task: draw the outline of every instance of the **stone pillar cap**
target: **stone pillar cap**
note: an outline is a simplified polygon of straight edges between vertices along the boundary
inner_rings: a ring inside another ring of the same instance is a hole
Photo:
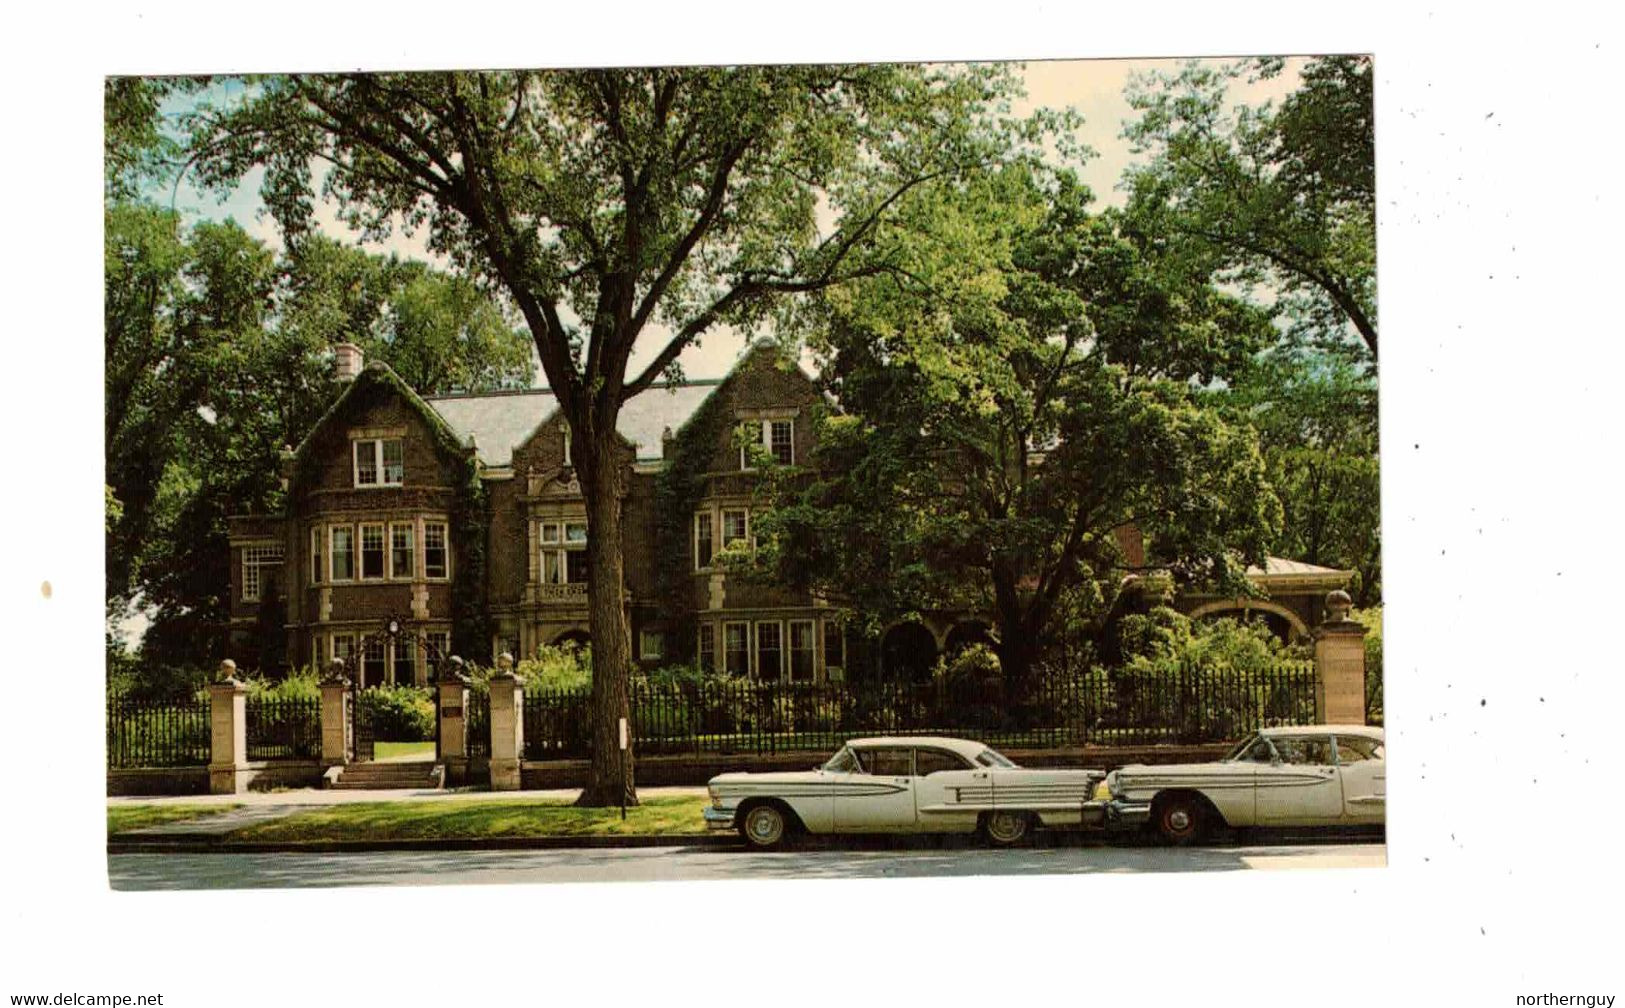
[[[345,665],[343,659],[335,658],[328,664],[328,671],[321,680],[321,686],[348,686],[351,682],[345,673]]]
[[[437,682],[441,684],[451,684],[460,683],[465,686],[470,685],[472,680],[463,670],[465,663],[463,659],[453,654],[441,666]]]

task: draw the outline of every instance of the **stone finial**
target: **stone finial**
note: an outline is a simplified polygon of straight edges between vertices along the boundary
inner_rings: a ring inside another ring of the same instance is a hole
[[[1346,591],[1339,589],[1328,593],[1325,606],[1328,622],[1349,622],[1352,605],[1352,598]]]
[[[514,659],[511,653],[506,651],[499,653],[496,659],[497,670],[491,674],[493,679],[513,680],[517,678],[514,668]]]
[[[341,658],[335,657],[328,663],[327,672],[322,681],[324,685],[340,685],[349,683],[345,671],[345,661]]]
[[[234,683],[238,682],[235,675],[237,668],[235,661],[229,658],[220,662],[219,667],[219,681],[223,683]]]
[[[465,663],[459,656],[453,655],[444,660],[440,668],[439,682],[451,684],[456,683],[467,685],[471,682],[470,677],[464,673]]]

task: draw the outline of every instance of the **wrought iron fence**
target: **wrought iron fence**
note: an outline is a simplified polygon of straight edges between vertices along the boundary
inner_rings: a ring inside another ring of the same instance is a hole
[[[1315,719],[1314,668],[1307,662],[1245,672],[1186,669],[1156,672],[1099,669],[1041,675],[1025,685],[1000,681],[807,685],[720,683],[633,686],[629,696],[636,749],[642,754],[749,753],[832,749],[847,738],[867,734],[947,734],[1014,748],[1038,748],[1102,744],[1204,743],[1233,739],[1266,724],[1312,723]],[[590,690],[527,690],[524,699],[526,759],[584,758],[590,754]]]
[[[247,758],[252,761],[287,759],[315,759],[321,756],[321,705],[318,697],[257,697],[249,696],[245,706],[245,726]]]
[[[156,701],[111,697],[107,700],[107,766],[119,768],[140,767],[166,767],[206,765],[210,758],[210,706],[208,700]]]
[[[488,692],[478,691],[470,691],[468,701],[465,707],[465,734],[467,754],[470,758],[488,758],[490,754],[491,735],[490,726],[490,701]]]

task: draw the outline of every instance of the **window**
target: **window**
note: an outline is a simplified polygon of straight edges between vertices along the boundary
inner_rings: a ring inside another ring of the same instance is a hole
[[[543,522],[540,527],[539,537],[542,555],[541,574],[543,584],[585,584],[588,579],[588,567],[586,554],[587,528],[585,522]]]
[[[425,635],[430,648],[429,656],[432,660],[441,661],[450,656],[450,636],[448,632],[442,631],[433,631]]]
[[[714,671],[716,667],[715,662],[715,625],[710,623],[702,623],[697,626],[697,660],[701,668],[707,671]]]
[[[771,681],[781,679],[783,658],[782,624],[775,622],[756,622],[756,674],[758,678]]]
[[[1329,738],[1319,737],[1289,737],[1274,739],[1275,747],[1283,763],[1291,765],[1332,765],[1332,758]]]
[[[740,438],[740,469],[747,470],[754,468],[753,454],[757,445],[763,448],[779,464],[791,466],[794,462],[793,419],[776,419],[775,420],[749,421],[742,422]]]
[[[354,532],[349,526],[336,526],[331,528],[329,537],[331,553],[331,581],[349,581],[355,579]]]
[[[1341,735],[1336,737],[1337,759],[1339,764],[1347,764],[1365,760],[1382,758],[1378,753],[1382,743],[1370,737]]]
[[[827,772],[838,773],[846,773],[861,772],[861,768],[853,750],[848,747],[843,747],[821,768]]]
[[[694,551],[696,569],[705,569],[711,566],[714,554],[713,519],[711,512],[706,511],[695,514]]]
[[[792,465],[794,460],[793,441],[793,420],[773,420],[765,423],[767,445],[770,453],[780,465]]]
[[[747,541],[749,528],[748,511],[744,509],[724,509],[722,513],[722,521],[723,531],[722,544],[724,549],[739,543]]]
[[[404,444],[400,438],[390,439],[366,439],[353,441],[354,465],[354,485],[358,487],[379,486],[399,486],[403,484],[404,466]]]
[[[868,773],[879,776],[910,776],[913,772],[912,750],[905,748],[878,748],[861,751],[860,757]]]
[[[278,574],[283,560],[283,546],[277,543],[261,543],[242,547],[242,601],[258,601],[267,582]]]
[[[390,527],[391,546],[390,551],[390,577],[396,579],[406,579],[413,577],[415,556],[414,537],[414,527],[408,524],[395,524]]]
[[[916,749],[915,773],[919,776],[926,776],[935,772],[964,769],[968,768],[968,764],[959,756],[942,750],[924,749]]]
[[[737,676],[748,676],[750,671],[750,657],[748,637],[749,624],[741,622],[724,624],[724,657],[726,674]]]
[[[310,584],[320,584],[323,578],[322,572],[324,564],[323,531],[320,526],[311,527],[310,548]]]
[[[792,682],[811,682],[814,677],[814,623],[810,620],[804,621],[793,621],[789,623],[789,674]]]
[[[393,681],[398,684],[414,684],[418,682],[417,642],[411,638],[401,637],[394,641],[394,658]]]
[[[362,580],[383,579],[385,575],[385,533],[383,524],[362,524],[360,528],[361,556],[361,576]]]
[[[657,660],[663,658],[664,635],[662,631],[645,629],[640,632],[639,648],[640,658],[648,660]]]
[[[356,671],[355,664],[355,637],[350,634],[336,634],[331,638],[332,648],[332,657],[343,661],[346,672],[352,674]]]
[[[823,624],[824,642],[824,662],[827,676],[830,670],[839,670],[844,668],[844,637],[842,625],[833,621],[827,621]]]
[[[375,638],[367,641],[361,656],[361,677],[360,684],[363,688],[384,684],[387,670],[386,652],[383,640]]]
[[[440,522],[427,522],[424,526],[424,577],[431,579],[446,579],[449,573],[447,539],[447,524]]]

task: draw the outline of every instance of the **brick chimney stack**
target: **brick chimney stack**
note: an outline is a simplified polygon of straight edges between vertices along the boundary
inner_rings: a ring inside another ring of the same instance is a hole
[[[353,381],[361,373],[364,364],[363,353],[360,347],[347,341],[334,345],[336,377],[343,382]]]

